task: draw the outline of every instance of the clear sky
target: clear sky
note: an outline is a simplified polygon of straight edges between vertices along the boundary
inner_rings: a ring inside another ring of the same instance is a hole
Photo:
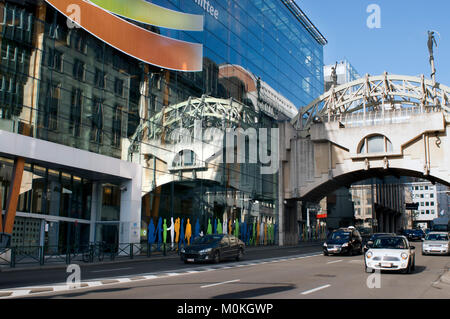
[[[332,64],[346,57],[349,61],[362,76],[367,73],[374,75],[378,75],[386,71],[391,74],[397,74],[417,76],[423,74],[430,79],[430,68],[428,60],[427,35],[427,30],[436,30],[439,34],[435,34],[438,45],[434,50],[437,71],[436,75],[437,81],[450,87],[450,1],[444,0],[295,0],[299,6],[327,39],[328,43],[324,48],[324,64]],[[369,28],[366,21],[373,12],[367,12],[367,7],[372,4],[376,4],[380,7],[381,28]]]

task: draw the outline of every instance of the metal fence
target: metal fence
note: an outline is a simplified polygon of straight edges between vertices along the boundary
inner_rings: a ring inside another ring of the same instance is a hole
[[[48,264],[70,264],[76,262],[82,262],[89,263],[105,261],[113,261],[119,259],[132,259],[136,257],[151,257],[154,252],[160,255],[167,255],[167,253],[178,253],[178,246],[171,247],[170,244],[152,245],[148,243],[133,243],[109,244],[97,242],[82,246],[20,246],[5,248],[0,248],[0,266],[13,268],[19,265],[29,265],[33,264],[42,266]]]

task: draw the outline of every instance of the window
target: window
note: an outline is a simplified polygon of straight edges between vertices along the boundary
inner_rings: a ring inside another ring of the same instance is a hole
[[[118,105],[116,105],[114,109],[113,119],[112,132],[112,145],[116,147],[120,147],[121,138],[122,122],[122,107]]]
[[[93,109],[91,117],[91,141],[94,141],[98,143],[102,143],[103,131],[103,102],[101,99],[97,98],[94,97],[93,102]]]
[[[60,98],[60,84],[55,84],[49,83],[48,85],[44,109],[44,126],[49,130],[56,130],[58,125],[58,113]]]
[[[115,82],[114,89],[115,94],[121,96],[119,97],[123,97],[123,90],[124,82],[123,80],[119,78],[115,78]]]
[[[74,60],[73,71],[73,75],[75,79],[80,81],[84,81],[85,77],[85,64],[81,60],[77,59]]]
[[[375,135],[364,138],[359,149],[359,153],[383,153],[392,152],[393,148],[392,144],[389,139],[382,135]]]
[[[105,72],[101,71],[100,69],[96,68],[95,73],[95,77],[94,82],[95,80],[95,85],[96,87],[104,89],[106,86],[106,76]]]
[[[178,153],[175,157],[173,162],[173,166],[176,167],[180,167],[191,166],[195,165],[196,159],[195,153],[193,151],[189,150],[183,150]]]
[[[85,34],[78,30],[72,30],[70,31],[74,31],[71,35],[71,41],[72,47],[82,53],[86,53],[87,51],[87,43],[86,39],[84,35]]]
[[[59,51],[55,49],[49,48],[47,54],[48,54],[47,59],[47,63],[48,67],[56,70],[62,72],[63,70],[63,63],[62,52]]]
[[[72,91],[71,101],[70,118],[69,125],[69,129],[73,136],[78,137],[80,136],[81,116],[82,108],[83,94],[81,90],[75,87]]]

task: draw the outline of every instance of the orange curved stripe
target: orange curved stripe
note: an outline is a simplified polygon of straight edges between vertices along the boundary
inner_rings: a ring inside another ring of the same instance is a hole
[[[67,17],[73,18],[81,27],[96,37],[117,49],[135,58],[147,63],[168,69],[182,71],[202,71],[202,45],[173,39],[151,32],[126,21],[112,14],[101,8],[81,0],[45,0],[48,3]],[[79,16],[71,16],[72,12],[67,8],[73,8],[74,4],[80,8]]]

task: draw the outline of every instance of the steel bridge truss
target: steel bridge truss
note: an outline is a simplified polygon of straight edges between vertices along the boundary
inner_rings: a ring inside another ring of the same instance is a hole
[[[400,109],[413,108],[417,109],[421,112],[426,112],[431,110],[444,112],[450,116],[450,107],[449,103],[450,93],[450,88],[439,83],[434,84],[433,82],[424,78],[424,76],[418,77],[399,75],[390,75],[385,72],[384,75],[376,76],[366,76],[357,80],[335,87],[334,86],[327,92],[321,95],[307,106],[301,109],[298,114],[291,122],[297,130],[309,130],[311,124],[318,120],[321,121],[330,121],[335,118],[345,114],[360,112],[364,117],[366,113],[373,112],[378,112],[382,113]]]
[[[257,125],[258,120],[257,113],[253,108],[233,99],[220,99],[204,95],[200,98],[195,98],[189,97],[189,99],[178,104],[167,106],[148,120],[142,120],[135,133],[130,139],[131,143],[129,152],[134,152],[138,150],[139,144],[144,138],[151,140],[169,138],[174,130],[182,128],[192,132],[194,128],[194,124],[196,120],[202,121],[202,128],[214,127],[223,129],[241,127],[244,129]]]

